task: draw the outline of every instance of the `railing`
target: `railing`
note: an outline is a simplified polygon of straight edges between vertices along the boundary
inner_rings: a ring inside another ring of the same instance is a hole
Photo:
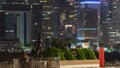
[[[13,63],[1,62],[0,64],[0,68],[60,68],[60,66],[59,57],[53,57],[55,58],[48,57],[46,58],[32,58],[28,61],[23,61],[19,59],[13,59]]]
[[[4,61],[6,62],[0,62],[0,68],[13,68],[13,63],[11,62]]]

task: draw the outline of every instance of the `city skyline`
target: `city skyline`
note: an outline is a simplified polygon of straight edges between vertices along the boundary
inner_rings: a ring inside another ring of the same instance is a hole
[[[120,8],[119,2],[118,0],[114,1],[110,0],[86,0],[82,1],[84,0],[50,0],[52,1],[44,0],[20,0],[22,1],[16,0],[2,0],[0,4],[1,10],[0,14],[3,15],[0,19],[1,20],[0,25],[2,25],[0,32],[1,32],[0,37],[1,41],[3,39],[16,39],[20,41],[20,43],[25,43],[23,44],[28,45],[35,42],[37,40],[39,33],[42,33],[44,37],[44,39],[49,38],[60,38],[64,39],[71,38],[75,40],[77,40],[78,45],[85,47],[86,44],[88,47],[96,45],[99,46],[99,43],[104,43],[104,45],[108,47],[111,45],[115,45],[119,43],[120,43],[119,38],[119,22],[120,24],[119,18],[120,20],[119,13],[119,6]],[[93,3],[96,2],[98,3]],[[11,24],[10,22],[11,20]],[[9,25],[8,23],[9,21]]]

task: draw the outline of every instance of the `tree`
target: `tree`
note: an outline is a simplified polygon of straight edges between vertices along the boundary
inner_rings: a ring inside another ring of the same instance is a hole
[[[65,59],[70,60],[74,60],[75,59],[71,50],[65,49],[64,51],[65,55],[64,53]]]
[[[65,47],[64,44],[63,40],[59,38],[53,38],[52,41],[52,46],[57,48],[61,48],[60,49]]]
[[[69,48],[70,49],[71,49],[71,45],[72,43],[76,45],[77,45],[75,40],[69,38],[65,40],[65,46]]]
[[[85,58],[89,60],[90,59],[97,59],[97,57],[96,57],[94,52],[92,50],[85,48],[84,47],[83,51],[85,55]]]
[[[61,61],[62,60],[66,59],[64,57],[64,52],[61,52],[63,51],[55,47],[49,47],[45,49],[44,53],[44,57],[60,57]]]
[[[76,58],[80,60],[85,60],[86,58],[85,57],[85,53],[84,55],[83,49],[75,49],[76,54]]]

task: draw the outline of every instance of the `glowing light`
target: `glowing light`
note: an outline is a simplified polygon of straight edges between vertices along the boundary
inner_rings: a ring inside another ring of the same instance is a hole
[[[83,1],[85,2],[81,2],[81,4],[100,4],[100,2],[98,1]]]

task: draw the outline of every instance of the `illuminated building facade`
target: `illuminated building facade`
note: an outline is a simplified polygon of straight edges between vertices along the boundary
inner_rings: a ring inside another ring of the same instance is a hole
[[[102,2],[101,9],[102,7],[101,14],[102,24],[103,38],[105,46],[110,47],[108,46],[119,44],[120,43],[120,39],[119,41],[120,37],[120,27],[119,29],[120,25],[120,20],[119,22],[120,16],[120,4],[119,6],[120,1],[118,0],[103,0]]]
[[[100,1],[96,0],[95,1],[89,0],[83,1],[81,0],[80,5],[81,3],[80,7],[80,11],[78,12],[80,12],[79,17],[80,21],[79,19],[80,22],[78,22],[77,31],[77,39],[80,41],[77,43],[85,48],[88,48],[94,46],[98,46],[99,39],[100,33]]]
[[[74,0],[65,0],[67,1],[63,1],[61,9],[60,19],[61,29],[60,28],[61,32],[60,30],[60,36],[65,39],[69,38],[76,39],[77,35],[76,32],[77,34],[76,30],[77,20],[76,7],[76,1]]]
[[[6,29],[4,30],[6,35],[4,38],[4,39],[8,38],[6,39],[11,39],[12,36],[12,39],[18,39],[20,42],[25,44],[26,45],[36,41],[38,37],[38,34],[41,33],[43,34],[44,38],[55,38],[59,37],[60,33],[59,30],[60,32],[60,10],[61,5],[60,5],[62,1],[60,0],[4,0],[2,1],[3,7],[2,5],[2,10],[4,10],[5,14],[6,25],[5,26]],[[7,27],[7,25],[8,25],[13,28],[8,28]],[[7,23],[10,22],[9,24]],[[67,27],[68,29],[68,26]]]
[[[59,20],[60,16],[59,13],[60,15],[60,0],[40,0],[40,2],[42,6],[42,18],[43,16],[42,21],[42,31],[44,38],[57,38],[59,34],[60,18]]]
[[[2,16],[6,18],[4,18],[5,24],[5,29],[2,28],[2,30],[3,30],[5,34],[4,35],[6,35],[2,38],[0,37],[0,40],[4,41],[8,41],[12,42],[11,41],[15,42],[17,41],[22,44],[27,45],[28,45],[35,41],[35,39],[39,38],[38,37],[38,35],[42,30],[42,26],[41,28],[42,24],[41,26],[42,21],[41,18],[42,18],[41,13],[41,8],[42,10],[40,3],[40,2],[32,0],[27,1],[29,0],[3,0],[2,3],[2,11],[4,12],[4,16]],[[1,36],[4,36],[2,35],[0,35]],[[40,28],[41,30],[39,30]]]

